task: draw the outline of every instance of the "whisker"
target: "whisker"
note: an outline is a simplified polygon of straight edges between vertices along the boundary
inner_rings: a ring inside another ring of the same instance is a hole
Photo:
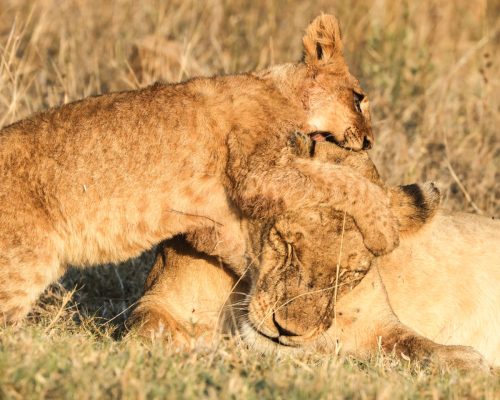
[[[346,216],[346,212],[344,211],[342,228],[340,246],[339,252],[336,269],[335,289],[334,290],[334,310],[336,309],[337,298],[338,290],[338,283],[340,270],[340,266],[343,247],[344,236],[345,230]],[[334,318],[335,324],[336,326],[336,314],[334,311]]]
[[[233,293],[236,294],[241,294],[245,296],[244,300],[248,299],[249,302],[251,298],[251,296],[245,293],[237,292],[235,290],[238,285],[242,280],[253,265],[255,260],[259,257],[255,258],[252,258],[252,259],[243,272],[236,282],[234,284],[230,291],[226,297],[224,303],[225,304],[227,303]],[[226,306],[222,306],[219,311],[217,318],[218,321],[220,321],[222,316],[222,312],[226,309],[227,310]],[[237,324],[236,319],[234,315],[231,311],[231,308],[229,308],[234,325],[237,326]]]
[[[242,302],[238,302],[230,304],[225,305],[222,307],[228,308],[242,306],[242,307],[246,307],[248,306],[248,302],[246,301],[240,301]]]

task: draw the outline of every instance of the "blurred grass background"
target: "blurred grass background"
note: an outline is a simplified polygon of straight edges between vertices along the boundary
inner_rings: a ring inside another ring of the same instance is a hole
[[[241,72],[300,59],[302,33],[309,22],[322,11],[336,14],[341,23],[348,62],[370,97],[376,142],[371,154],[384,178],[392,184],[430,180],[437,181],[444,195],[443,205],[447,208],[500,217],[500,0],[347,1],[251,0],[169,0],[108,0],[0,0],[0,127],[35,112],[89,95],[144,86],[159,79],[174,82],[194,76]],[[120,266],[106,266],[90,271],[71,271],[63,281],[63,286],[54,286],[45,295],[32,316],[33,325],[15,337],[0,337],[0,386],[9,387],[8,397],[36,392],[41,396],[60,379],[77,379],[58,370],[58,361],[49,362],[53,358],[68,359],[82,340],[78,333],[84,336],[82,350],[90,359],[102,357],[94,353],[106,348],[111,358],[120,344],[92,342],[91,337],[108,337],[107,321],[123,323],[128,307],[138,298],[151,255]],[[434,378],[403,374],[395,383],[382,368],[374,375],[360,371],[362,378],[352,376],[338,366],[322,367],[353,384],[344,388],[355,397],[429,396],[454,398],[476,396],[471,388],[477,386],[478,398],[492,395],[492,385],[466,379],[454,389],[449,380],[433,389],[430,383]],[[230,393],[225,373],[210,378],[210,368],[224,368],[214,360],[192,374],[208,375],[204,384],[191,393]],[[38,373],[30,366],[12,368],[13,363],[24,365],[18,354],[33,346],[43,346],[46,329],[57,338],[48,348],[30,355],[35,366],[37,362],[52,365]],[[158,379],[157,368],[169,368],[140,348],[137,352],[154,371],[154,376],[135,374],[136,379]],[[370,387],[365,395],[347,390],[359,380]],[[132,367],[123,360],[114,364],[106,361],[103,371]],[[226,392],[208,389],[210,379],[221,379]],[[299,398],[301,394],[329,394],[320,390],[288,392]],[[292,383],[281,381],[275,386],[278,394]],[[121,386],[120,374],[113,374],[112,383]],[[69,301],[68,289],[79,288]],[[94,383],[102,389],[107,383],[99,380]],[[76,339],[63,336],[70,330]],[[238,377],[246,369],[235,368]],[[173,373],[172,379],[187,378]],[[258,394],[252,387],[247,394]],[[251,372],[258,367],[250,362]],[[78,325],[69,329],[70,322]]]
[[[489,215],[500,216],[500,132],[500,69],[500,1],[476,0],[441,1],[433,0],[411,1],[297,1],[289,0],[265,1],[179,0],[163,1],[37,0],[0,0],[0,126],[36,111],[93,94],[144,86],[160,79],[172,82],[195,76],[237,72],[266,67],[271,64],[298,60],[301,55],[301,36],[309,21],[322,11],[336,13],[342,25],[347,57],[353,73],[360,78],[370,97],[377,141],[373,156],[386,179],[393,183],[433,180],[440,182],[445,195],[444,205],[455,210],[479,211]]]

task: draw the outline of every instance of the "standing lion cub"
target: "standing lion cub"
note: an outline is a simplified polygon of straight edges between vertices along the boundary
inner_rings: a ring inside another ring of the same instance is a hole
[[[367,101],[356,79],[350,74],[343,57],[339,26],[334,16],[322,15],[310,24],[304,37],[304,62],[275,67],[258,73],[195,79],[175,85],[158,84],[141,90],[92,97],[43,112],[3,128],[0,134],[0,318],[9,323],[21,320],[44,288],[63,274],[68,264],[83,266],[126,260],[177,234],[209,227],[215,228],[220,237],[230,234],[232,227],[226,216],[235,213],[254,218],[270,217],[305,207],[321,206],[347,212],[359,227],[365,244],[376,255],[392,250],[398,244],[398,227],[389,207],[390,201],[383,190],[350,168],[297,157],[285,149],[291,133],[300,130],[316,138],[329,137],[342,146],[357,150],[370,147],[373,140]],[[218,249],[217,255],[233,266],[233,249]]]

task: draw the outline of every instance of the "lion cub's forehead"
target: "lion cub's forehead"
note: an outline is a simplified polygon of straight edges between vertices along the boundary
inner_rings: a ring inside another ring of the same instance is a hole
[[[315,80],[318,84],[324,88],[330,87],[338,89],[343,89],[351,91],[355,91],[361,94],[366,95],[360,84],[359,80],[352,75],[347,68],[342,68],[338,70],[331,70],[329,69],[319,73],[316,75]]]

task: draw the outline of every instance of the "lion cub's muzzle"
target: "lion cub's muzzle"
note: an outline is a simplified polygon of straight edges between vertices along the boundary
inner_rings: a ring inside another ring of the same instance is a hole
[[[297,347],[314,341],[331,326],[334,314],[331,302],[331,296],[326,296],[314,294],[302,294],[304,293],[285,296],[266,307],[260,302],[252,302],[250,305],[249,319],[252,327],[257,333],[274,342],[281,345]]]

